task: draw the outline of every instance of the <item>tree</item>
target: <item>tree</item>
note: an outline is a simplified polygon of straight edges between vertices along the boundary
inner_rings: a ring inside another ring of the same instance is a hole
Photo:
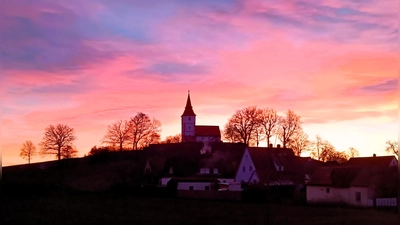
[[[320,154],[322,150],[322,145],[323,147],[324,142],[320,136],[318,135],[315,136],[316,140],[316,141],[311,142],[312,150],[311,154],[313,158],[317,159],[318,160],[322,159],[320,158]]]
[[[55,125],[57,126],[50,125],[49,127],[45,128],[45,132],[42,141],[39,145],[41,146],[41,154],[44,155],[49,154],[55,154],[58,160],[68,155],[66,151],[73,151],[74,149],[67,146],[72,146],[73,142],[76,138],[74,131],[74,129],[66,125],[60,124]]]
[[[103,139],[103,143],[106,143],[112,146],[118,146],[120,152],[121,151],[122,151],[124,147],[131,138],[131,124],[129,121],[123,120],[125,121],[119,120],[118,121],[108,126],[107,132],[104,138]]]
[[[386,152],[393,154],[398,155],[398,142],[394,141],[387,141],[386,144]]]
[[[76,157],[78,152],[75,147],[73,147],[69,145],[66,146],[62,148],[61,157],[64,159],[68,159]]]
[[[332,144],[325,140],[320,143],[320,150],[321,148],[320,156],[320,160],[324,162],[331,161],[337,161],[338,163],[342,163],[348,161],[348,155],[344,152],[342,152],[336,151],[335,147]]]
[[[293,151],[296,156],[300,156],[303,151],[307,150],[311,147],[311,143],[309,139],[307,134],[301,129],[300,129],[296,131],[293,136],[287,144],[290,149],[291,147]]]
[[[272,109],[268,108],[262,110],[259,116],[259,122],[263,129],[266,141],[267,141],[267,146],[271,145],[270,144],[270,138],[276,133],[276,129],[278,125],[278,120],[279,116],[278,116],[276,111]]]
[[[359,157],[360,155],[359,151],[356,149],[352,147],[350,147],[347,152],[347,154],[350,158]]]
[[[301,125],[300,116],[296,115],[293,111],[289,109],[286,113],[286,117],[279,117],[278,122],[279,126],[278,127],[278,131],[277,133],[278,137],[282,143],[284,148],[286,148],[288,143],[289,143],[294,134],[301,128]]]
[[[163,143],[180,143],[182,142],[182,138],[181,134],[177,134],[172,136],[167,136],[164,141],[160,142]]]
[[[129,122],[130,124],[130,142],[132,145],[132,150],[138,150],[142,149],[150,144],[154,143],[158,143],[160,139],[161,125],[160,121],[156,120],[157,119],[152,119],[147,115],[143,113],[139,112],[136,116],[131,118]]]
[[[20,157],[21,157],[28,160],[28,163],[29,165],[32,158],[37,152],[37,150],[35,146],[32,141],[28,140],[29,141],[24,142],[20,152]]]
[[[225,126],[224,133],[225,138],[241,142],[248,145],[252,142],[256,142],[256,131],[259,125],[259,115],[261,114],[261,110],[257,109],[255,105],[251,107],[249,107],[239,110],[237,110],[235,114],[230,118]]]

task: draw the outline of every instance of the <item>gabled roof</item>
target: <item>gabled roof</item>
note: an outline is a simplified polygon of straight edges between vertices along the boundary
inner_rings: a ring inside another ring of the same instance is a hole
[[[195,136],[206,136],[221,137],[221,135],[220,131],[219,126],[215,126],[201,125],[196,125],[195,128]]]
[[[225,143],[220,142],[216,143],[211,143],[211,154],[207,154],[201,155],[200,164],[200,168],[217,168],[218,170],[219,177],[230,178],[234,178],[238,169],[241,159],[246,148],[246,145],[242,144],[232,143]]]
[[[196,116],[196,115],[193,110],[191,103],[190,97],[190,93],[188,93],[187,101],[184,112],[183,112],[182,116]]]
[[[228,177],[234,177],[240,162],[241,158],[246,147],[244,144],[226,143],[219,142],[210,144],[211,152],[206,154],[200,154],[200,150],[204,147],[204,143],[198,142],[192,143],[183,143],[157,144],[151,145],[143,150],[144,154],[151,159],[150,162],[162,162],[162,159],[166,159],[163,169],[163,174],[168,173],[170,168],[172,168],[174,177],[197,177],[200,170],[200,168],[218,168],[218,172],[219,176],[227,178]],[[160,168],[161,164],[156,167]]]
[[[367,167],[389,167],[392,160],[398,160],[394,157],[396,156],[375,156],[371,157],[362,157],[350,158],[348,162],[343,163],[342,165],[347,167],[348,166]]]
[[[310,182],[309,180],[308,185],[313,186],[327,186],[341,188],[346,188],[351,186],[351,184],[358,174],[359,174],[360,168],[356,167],[319,167],[311,177]]]

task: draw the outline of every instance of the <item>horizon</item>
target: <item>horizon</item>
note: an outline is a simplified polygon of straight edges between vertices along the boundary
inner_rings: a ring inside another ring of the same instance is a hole
[[[3,35],[2,63],[3,71],[0,80],[2,87],[1,138],[2,166],[25,164],[25,160],[18,155],[24,141],[31,140],[38,149],[46,127],[61,123],[74,128],[77,139],[74,143],[80,158],[94,146],[100,146],[109,125],[121,119],[125,120],[141,112],[161,121],[162,126],[161,139],[181,132],[180,117],[184,110],[188,89],[198,125],[218,125],[221,130],[235,111],[250,106],[274,109],[281,115],[290,109],[301,117],[303,129],[313,141],[317,134],[341,151],[354,147],[359,151],[361,157],[391,155],[385,152],[386,141],[398,139],[398,103],[397,2],[373,0],[361,3],[345,0],[330,0],[319,3],[310,0],[286,2],[279,4],[268,1],[190,1],[171,0],[158,3],[120,0],[111,2],[99,0],[81,2],[62,0],[55,2],[43,0],[33,2],[24,0],[6,0],[2,5],[0,31]],[[31,163],[54,160],[53,156],[40,157],[36,154]]]

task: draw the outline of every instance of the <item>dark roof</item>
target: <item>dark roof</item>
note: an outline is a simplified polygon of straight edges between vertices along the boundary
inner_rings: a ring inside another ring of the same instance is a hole
[[[164,174],[169,172],[169,168],[172,168],[174,177],[196,177],[200,171],[200,168],[218,168],[218,174],[222,177],[234,177],[240,162],[241,158],[246,147],[244,144],[226,143],[220,142],[210,144],[211,151],[205,154],[200,154],[200,150],[204,147],[204,143],[198,142],[191,142],[189,143],[154,144],[153,144],[143,150],[144,154],[149,158],[154,158],[149,162],[158,163],[163,163],[162,159],[165,159],[165,164],[162,170]],[[157,165],[156,168],[161,168],[161,165]]]
[[[220,131],[219,126],[214,126],[200,125],[196,125],[195,128],[195,136],[208,136],[221,137],[221,135]]]
[[[276,181],[290,181],[296,184],[300,184],[304,183],[304,174],[313,172],[321,164],[309,158],[302,158],[294,155],[292,149],[288,148],[270,148],[248,147],[249,152],[252,160],[255,166],[255,171],[259,178],[262,183],[270,183]],[[284,167],[283,171],[277,171],[274,164]]]
[[[319,167],[311,177],[310,182],[309,180],[308,185],[313,186],[327,186],[341,188],[346,188],[351,186],[351,184],[358,174],[359,174],[360,168],[356,167]]]
[[[342,165],[347,167],[348,166],[367,167],[389,167],[392,160],[398,160],[394,157],[396,156],[376,156],[372,157],[362,157],[350,158],[348,162],[343,163]]]
[[[211,143],[211,153],[207,154],[201,155],[200,164],[200,168],[218,168],[218,173],[220,177],[229,178],[229,177],[234,178],[238,169],[241,159],[246,148],[246,145],[242,144],[230,143],[224,143],[220,142],[216,143]]]
[[[182,116],[196,116],[196,115],[193,110],[191,103],[190,96],[189,92],[188,94],[187,101],[184,112],[183,112]]]

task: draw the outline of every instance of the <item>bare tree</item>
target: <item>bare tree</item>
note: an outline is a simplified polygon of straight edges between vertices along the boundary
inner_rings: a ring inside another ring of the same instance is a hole
[[[300,116],[296,115],[293,111],[289,109],[286,113],[286,117],[279,117],[278,122],[279,126],[278,127],[278,131],[277,133],[278,137],[282,143],[284,148],[285,148],[290,141],[293,136],[301,127],[301,125]]]
[[[66,145],[66,146],[62,148],[61,155],[62,158],[64,159],[68,159],[76,157],[78,152],[75,147],[74,147],[70,145]]]
[[[182,142],[182,138],[181,134],[177,134],[172,136],[167,136],[164,141],[160,142],[163,143],[180,143]]]
[[[57,159],[59,160],[63,157],[64,153],[63,152],[63,148],[65,148],[68,146],[72,146],[73,141],[76,140],[76,135],[75,137],[74,129],[69,127],[69,126],[61,124],[57,124],[56,126],[51,125],[45,129],[44,137],[43,137],[42,141],[39,145],[41,146],[41,154],[44,155],[48,154],[52,154],[56,155]]]
[[[393,154],[398,155],[398,142],[396,141],[387,141],[386,144],[386,152]]]
[[[230,118],[225,126],[224,137],[229,139],[236,140],[248,145],[252,142],[254,142],[256,138],[256,130],[259,125],[259,118],[258,118],[261,113],[261,111],[254,106],[249,107],[239,110],[237,110],[235,114]]]
[[[267,146],[271,145],[270,144],[270,138],[274,135],[275,135],[278,124],[278,120],[279,116],[278,116],[276,111],[272,109],[268,108],[262,110],[260,115],[259,118],[259,122],[262,127],[263,127],[265,138],[267,142]]]
[[[291,148],[296,156],[300,156],[303,151],[305,151],[309,150],[312,144],[308,137],[308,136],[302,129],[298,129],[294,134],[290,140],[287,144],[288,147]]]
[[[224,140],[233,143],[240,142],[240,138],[238,134],[238,133],[235,132],[234,125],[228,123],[226,124],[225,125],[223,132],[222,130],[223,138]]]
[[[312,151],[311,149],[311,154],[315,159],[320,160],[320,155],[322,151],[322,147],[324,143],[324,142],[320,136],[318,135],[316,135],[315,138],[316,140],[312,142],[311,143]]]
[[[118,120],[118,121],[108,126],[107,132],[104,138],[103,139],[103,143],[106,143],[114,147],[118,145],[119,151],[123,150],[125,146],[131,138],[131,123],[128,121],[124,120]]]
[[[330,143],[327,141],[325,140],[320,143],[320,148],[321,150],[319,159],[324,162],[331,161],[337,161],[338,163],[342,163],[348,161],[349,156],[344,152],[340,152],[336,150],[334,146]]]
[[[352,147],[350,147],[347,152],[347,154],[350,158],[359,157],[360,155],[359,151],[356,149]]]
[[[147,115],[143,113],[139,112],[136,116],[131,118],[129,122],[130,124],[130,141],[133,150],[138,150],[142,149],[150,144],[154,143],[158,143],[160,139],[161,125],[160,121],[156,120],[157,119],[152,119]]]
[[[33,143],[33,142],[29,140],[25,142],[24,142],[20,152],[20,157],[21,157],[28,160],[28,163],[29,165],[32,158],[37,152],[36,147]]]

